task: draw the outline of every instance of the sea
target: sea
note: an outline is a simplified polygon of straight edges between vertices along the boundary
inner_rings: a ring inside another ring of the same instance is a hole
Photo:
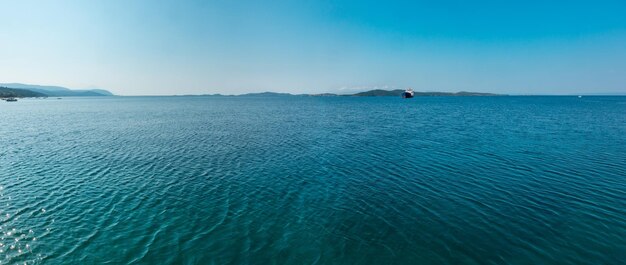
[[[626,97],[572,96],[420,97],[409,99],[397,97],[227,96],[183,96],[175,97],[126,97],[21,99],[17,102],[0,102],[0,264],[619,264],[626,264]]]

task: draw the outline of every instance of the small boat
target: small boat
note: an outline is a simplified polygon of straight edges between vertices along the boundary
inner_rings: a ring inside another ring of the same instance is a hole
[[[9,102],[16,102],[17,100],[18,99],[14,98],[10,97],[12,98],[7,98],[6,101]]]
[[[406,89],[402,94],[402,98],[413,98],[414,96],[414,91],[410,88]]]

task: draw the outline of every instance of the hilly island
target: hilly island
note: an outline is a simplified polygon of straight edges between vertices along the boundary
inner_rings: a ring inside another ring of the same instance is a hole
[[[0,83],[0,98],[4,98],[13,97],[17,98],[36,97],[57,97],[80,96],[114,96],[111,92],[101,89],[96,89],[74,90],[58,86],[52,86],[32,85],[16,83]],[[230,96],[253,97],[268,97],[301,96],[335,96],[370,97],[380,97],[399,96],[405,91],[401,89],[389,90],[376,89],[350,94],[320,93],[322,94],[296,94],[272,92],[248,93],[237,95],[205,94],[199,96]],[[419,97],[432,96],[502,96],[502,94],[498,94],[475,92],[468,92],[463,91],[459,92],[415,92],[415,96]],[[196,95],[184,95],[187,96],[198,96]]]
[[[272,92],[250,93],[235,95],[224,95],[220,94],[202,95],[205,96],[231,96],[254,97],[270,97],[301,96],[330,97],[335,97],[339,96],[344,97],[400,97],[405,90],[400,89],[390,90],[375,89],[372,90],[350,94],[320,93],[322,94],[300,94],[280,93]],[[469,92],[462,91],[458,92],[415,92],[415,96],[421,97],[430,96],[506,96],[503,94],[498,94],[475,92]]]
[[[57,86],[49,86],[35,85],[16,83],[0,83],[0,98],[17,97],[15,98],[32,97],[58,97],[81,96],[114,96],[111,92],[101,89],[89,89],[73,90],[68,88]]]

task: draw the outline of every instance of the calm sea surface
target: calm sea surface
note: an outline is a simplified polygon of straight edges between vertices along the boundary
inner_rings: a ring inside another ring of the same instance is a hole
[[[399,98],[295,97],[115,97],[26,100],[11,103],[0,100],[0,263],[81,264],[465,264],[623,264],[626,259],[626,97],[431,97],[406,100]]]

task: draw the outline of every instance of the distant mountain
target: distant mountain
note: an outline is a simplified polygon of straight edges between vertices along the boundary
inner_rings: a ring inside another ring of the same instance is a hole
[[[49,86],[35,85],[16,83],[1,83],[0,86],[17,89],[24,89],[43,94],[46,96],[58,97],[61,96],[112,96],[113,94],[106,90],[100,89],[74,90],[69,89],[64,87],[56,86]]]
[[[320,94],[303,94],[303,96],[307,96],[324,97],[328,97],[339,96],[339,95],[332,93],[322,93]]]
[[[300,94],[280,93],[272,92],[252,93],[242,94],[233,96],[256,97],[274,97],[281,96],[279,97],[290,96],[306,96],[323,97],[344,96],[367,97],[374,97],[389,96],[400,97],[405,90],[402,89],[390,90],[375,89],[375,90],[366,91],[353,94],[336,94],[332,93],[310,94]],[[487,93],[473,92],[468,92],[462,91],[460,92],[415,92],[415,96],[423,97],[428,96],[503,96],[498,94]],[[209,95],[212,96],[224,96],[219,94]]]
[[[415,92],[415,96],[504,96],[501,94],[484,93],[478,92],[471,92],[462,91],[458,92]]]
[[[262,92],[260,93],[250,93],[238,95],[238,96],[251,97],[268,97],[285,96],[294,96],[293,94],[285,93],[267,92]]]
[[[19,97],[46,97],[46,95],[42,93],[36,92],[30,90],[13,88],[4,87],[0,87],[0,98],[5,98],[14,97],[18,98]]]
[[[308,94],[296,94],[272,92],[249,93],[236,95],[210,94],[195,95],[191,94],[182,96],[200,96],[223,97],[341,97],[339,96],[346,97],[379,97],[383,96],[400,97],[405,90],[404,89],[388,90],[376,89],[374,90],[366,91],[353,94],[340,94],[330,93]],[[416,96],[420,97],[433,96],[506,96],[502,94],[498,94],[475,92],[468,92],[463,91],[459,92],[414,92]]]
[[[398,97],[405,91],[400,89],[394,90],[388,90],[374,89],[376,90],[372,90],[358,93],[350,95],[348,96],[363,96],[367,97],[376,96],[398,96]]]
[[[93,92],[101,94],[105,96],[114,96],[114,94],[106,90],[102,89],[90,89],[85,91],[87,91]],[[80,91],[84,91],[85,90],[78,90]]]
[[[485,93],[475,92],[468,92],[463,91],[454,93],[450,92],[414,92],[415,97],[422,96],[501,96],[498,94]],[[405,90],[400,89],[394,90],[387,90],[375,89],[377,90],[372,90],[358,93],[350,95],[345,96],[359,96],[363,97],[382,96],[395,96],[399,97]]]

